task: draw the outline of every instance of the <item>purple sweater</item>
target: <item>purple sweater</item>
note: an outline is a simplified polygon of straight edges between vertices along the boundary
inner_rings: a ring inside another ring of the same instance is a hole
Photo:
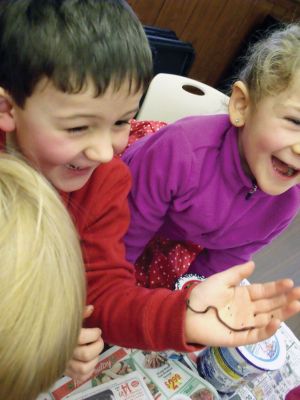
[[[252,254],[264,246],[288,226],[300,208],[300,184],[277,196],[268,195],[258,189],[247,201],[246,196],[253,184],[242,168],[238,148],[238,133],[236,128],[232,126],[227,115],[188,117],[161,129],[158,133],[142,139],[129,147],[122,158],[130,168],[133,178],[133,186],[130,198],[131,224],[125,240],[128,260],[134,263],[149,241],[157,232],[172,240],[187,240],[202,245],[205,249],[192,264],[190,271],[208,276],[250,259]]]

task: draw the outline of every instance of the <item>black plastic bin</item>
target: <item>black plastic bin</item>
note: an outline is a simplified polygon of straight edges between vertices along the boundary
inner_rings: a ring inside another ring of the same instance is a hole
[[[167,38],[171,39],[178,40],[178,38],[175,32],[172,30],[164,28],[161,28],[150,26],[145,25],[143,26],[146,33],[146,35],[150,35],[154,36]]]
[[[154,68],[154,75],[161,73],[169,73],[183,76],[187,76],[195,57],[195,52],[193,47],[190,43],[179,40],[174,31],[155,27],[144,26],[145,31],[152,51]]]

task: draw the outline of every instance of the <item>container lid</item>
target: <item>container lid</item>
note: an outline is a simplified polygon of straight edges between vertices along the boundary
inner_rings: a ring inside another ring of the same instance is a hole
[[[205,280],[205,277],[201,275],[195,274],[186,273],[179,277],[175,283],[174,287],[176,291],[177,290],[187,289],[193,284],[198,283]]]
[[[245,360],[256,368],[266,371],[271,370],[276,370],[280,368],[284,365],[286,358],[286,346],[284,338],[281,332],[277,331],[273,336],[266,340],[252,345],[242,346],[235,348],[238,352]]]

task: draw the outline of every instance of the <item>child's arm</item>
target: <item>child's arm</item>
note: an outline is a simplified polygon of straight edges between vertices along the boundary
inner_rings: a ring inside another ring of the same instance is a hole
[[[187,294],[164,289],[150,290],[136,285],[135,272],[134,266],[126,261],[123,238],[128,228],[129,218],[129,212],[127,198],[131,183],[130,175],[127,167],[119,160],[115,159],[110,163],[101,165],[94,173],[88,184],[80,191],[74,192],[68,202],[69,209],[75,221],[81,240],[87,276],[88,292],[87,304],[94,304],[95,309],[91,317],[86,320],[86,327],[100,327],[103,333],[102,337],[105,342],[131,348],[162,350],[169,348],[180,351],[194,351],[195,347],[186,344],[184,333],[185,301]]]
[[[254,262],[250,262],[229,269],[211,277],[194,287],[190,293],[186,318],[186,333],[187,341],[191,343],[204,343],[208,345],[233,347],[253,343],[264,340],[276,332],[282,321],[300,311],[300,288],[293,288],[293,283],[290,279],[286,279],[263,284],[255,284],[244,286],[238,286],[241,280],[250,276],[254,269]]]
[[[249,262],[242,265],[233,267],[210,278],[194,287],[186,300],[187,310],[184,320],[184,324],[186,328],[186,339],[188,343],[233,347],[255,343],[266,339],[275,333],[281,322],[300,311],[300,288],[293,288],[293,283],[289,278],[268,283],[239,286],[241,280],[249,277],[254,269],[254,262]],[[99,353],[103,346],[96,352],[88,347],[93,345],[94,349],[97,342],[103,344],[100,336],[95,343],[85,346],[79,346],[75,351],[73,360],[70,362],[67,375],[71,376],[77,380],[84,381],[92,374],[96,365]],[[81,330],[82,337],[86,336],[87,340],[82,343],[91,343],[95,328]]]

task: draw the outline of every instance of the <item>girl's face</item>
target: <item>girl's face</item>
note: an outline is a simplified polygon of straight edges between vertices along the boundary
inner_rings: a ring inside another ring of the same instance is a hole
[[[269,96],[261,99],[255,107],[247,103],[243,117],[244,125],[240,128],[239,137],[239,147],[242,160],[246,173],[256,179],[259,188],[266,193],[270,195],[279,195],[285,192],[294,186],[300,184],[300,73],[295,78],[289,88],[275,96]]]

